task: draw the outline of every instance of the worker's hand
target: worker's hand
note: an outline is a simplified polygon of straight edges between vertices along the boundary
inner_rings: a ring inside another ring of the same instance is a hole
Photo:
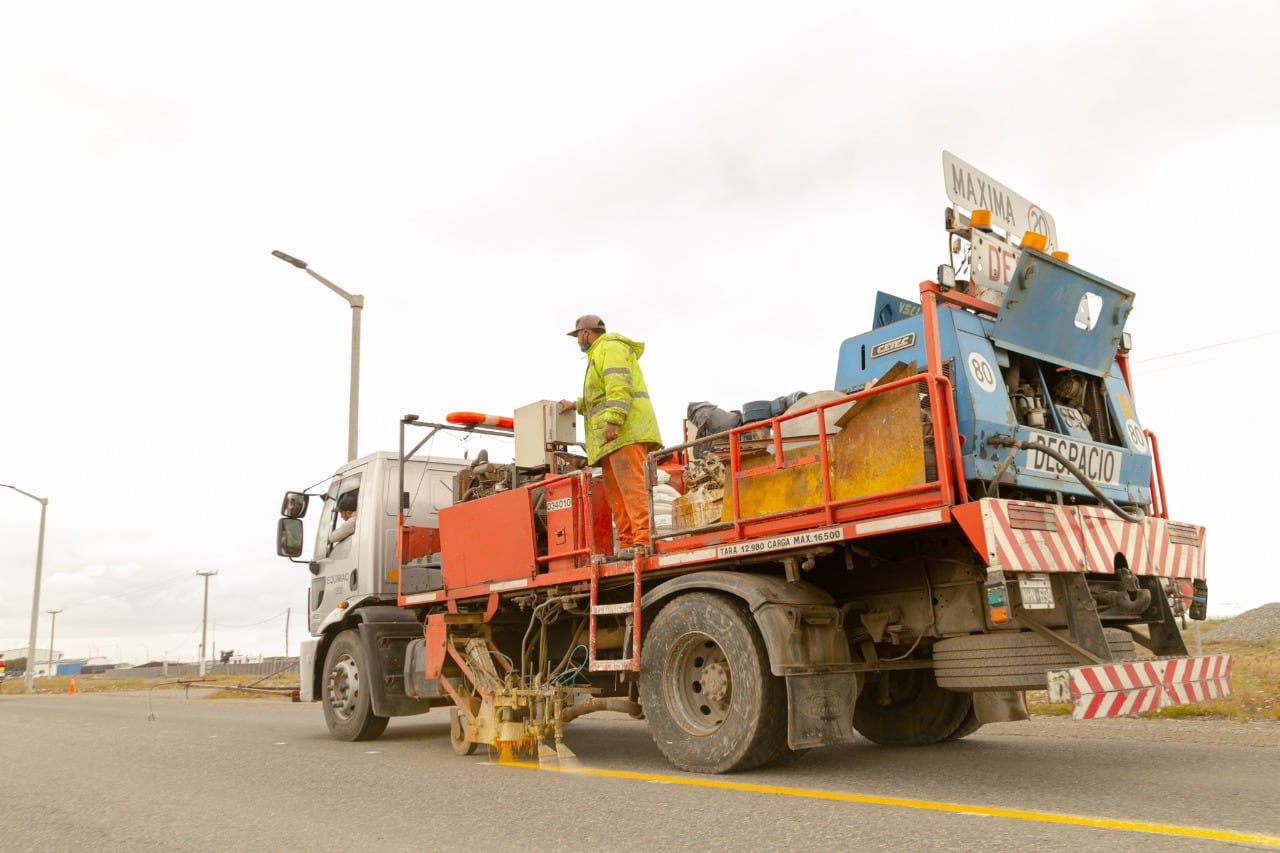
[[[566,400],[561,400],[559,404],[559,413],[564,414],[576,410],[576,404],[574,401]]]
[[[612,441],[618,437],[618,426],[612,422],[605,425],[603,433],[604,440],[607,442]]]

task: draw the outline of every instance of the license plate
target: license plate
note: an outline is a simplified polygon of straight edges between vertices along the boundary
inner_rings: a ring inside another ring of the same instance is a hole
[[[1053,609],[1054,601],[1049,575],[1038,574],[1023,577],[1019,583],[1023,607],[1030,610]]]

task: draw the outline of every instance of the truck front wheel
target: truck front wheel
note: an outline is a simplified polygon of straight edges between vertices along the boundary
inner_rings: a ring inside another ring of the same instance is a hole
[[[369,671],[364,649],[355,631],[349,630],[340,633],[331,644],[325,658],[322,703],[325,720],[331,735],[337,739],[347,741],[375,740],[385,731],[390,718],[373,714],[371,693],[363,682]]]
[[[787,748],[785,682],[771,673],[764,644],[748,610],[733,598],[696,591],[669,603],[657,616],[643,646],[639,686],[641,702],[656,746],[672,764],[688,772],[721,773],[747,770],[778,759]]]

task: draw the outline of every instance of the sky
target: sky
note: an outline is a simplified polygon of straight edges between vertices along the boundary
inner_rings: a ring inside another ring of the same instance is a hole
[[[0,29],[0,284],[4,373],[0,481],[48,500],[37,644],[46,649],[55,608],[55,648],[70,658],[195,660],[199,649],[206,580],[210,654],[293,655],[305,634],[306,568],[274,555],[274,529],[283,492],[322,483],[346,459],[351,310],[341,298],[269,253],[282,249],[352,294],[363,295],[358,451],[395,450],[401,414],[437,420],[458,409],[506,414],[536,400],[577,396],[584,362],[566,333],[584,312],[648,346],[642,362],[667,443],[678,442],[687,403],[704,399],[725,407],[833,386],[839,342],[869,328],[876,290],[911,298],[947,259],[941,155],[946,149],[1051,212],[1073,264],[1137,293],[1131,321],[1135,398],[1143,425],[1157,434],[1172,518],[1207,526],[1210,615],[1230,615],[1280,599],[1280,572],[1269,535],[1273,420],[1265,369],[1280,338],[1273,308],[1272,213],[1280,191],[1280,3],[1095,2],[1022,4],[1015,10],[947,3],[339,3],[265,2],[211,5],[159,2],[14,4]],[[0,488],[0,649],[28,646],[40,504]],[[442,437],[432,452],[459,456],[470,447]]]

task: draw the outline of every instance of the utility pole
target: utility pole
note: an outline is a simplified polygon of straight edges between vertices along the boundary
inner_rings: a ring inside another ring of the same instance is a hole
[[[200,657],[198,673],[201,678],[206,674],[206,653],[208,586],[210,577],[217,574],[217,571],[207,570],[209,571],[198,571],[197,575],[204,577],[204,600],[202,624],[202,635],[200,647]]]
[[[48,675],[51,677],[56,675],[56,666],[54,660],[54,641],[56,621],[56,615],[63,611],[60,609],[54,610],[52,609],[45,611],[52,616],[51,623],[50,640],[49,661],[50,667]],[[34,661],[31,665],[34,666]]]
[[[286,612],[285,633],[285,642],[284,655],[287,659],[289,656],[289,626],[291,614],[291,608],[287,608]]]

